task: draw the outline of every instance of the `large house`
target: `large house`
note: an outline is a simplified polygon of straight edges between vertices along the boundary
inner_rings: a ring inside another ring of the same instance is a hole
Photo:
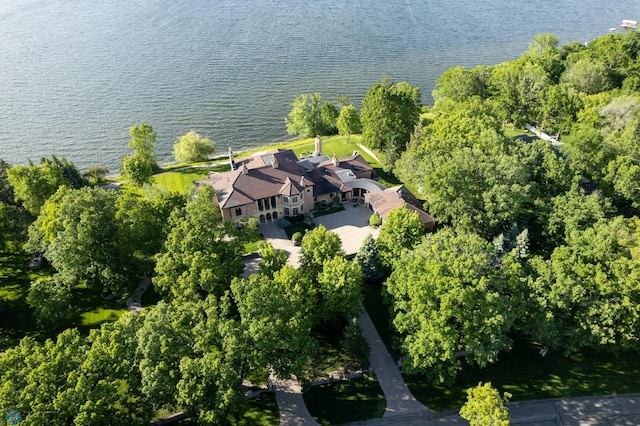
[[[363,201],[368,193],[382,193],[387,188],[373,179],[373,169],[356,150],[350,157],[338,159],[334,154],[333,159],[322,153],[322,144],[320,138],[316,138],[315,152],[310,157],[299,159],[292,150],[274,150],[256,154],[245,160],[236,162],[230,148],[228,157],[233,170],[221,173],[212,173],[207,177],[196,182],[197,185],[210,185],[216,190],[217,198],[223,216],[240,220],[253,217],[263,223],[301,214],[308,214],[321,204],[355,199]]]

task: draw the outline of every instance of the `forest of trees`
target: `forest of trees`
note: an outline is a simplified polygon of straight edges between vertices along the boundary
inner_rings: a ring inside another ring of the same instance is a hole
[[[392,172],[424,201],[425,210],[439,219],[435,231],[426,234],[416,214],[402,208],[389,213],[377,239],[367,238],[355,259],[345,257],[338,237],[321,226],[305,233],[300,268],[286,266],[286,257],[269,245],[260,246],[261,272],[242,278],[244,243],[257,240],[256,223],[250,221],[241,227],[222,216],[208,186],[191,196],[149,191],[109,191],[98,186],[106,171],[96,168],[83,174],[66,158],[43,158],[40,163],[17,167],[0,160],[0,248],[42,253],[51,264],[51,273],[29,284],[27,302],[39,324],[53,338],[23,337],[16,345],[4,345],[0,358],[0,413],[14,409],[26,414],[22,424],[147,424],[156,410],[183,410],[203,424],[224,423],[241,415],[247,406],[242,380],[265,382],[269,374],[300,375],[314,368],[319,349],[312,330],[341,322],[346,357],[355,365],[367,366],[360,334],[350,320],[359,313],[365,284],[381,283],[405,372],[420,374],[436,383],[452,384],[464,364],[485,366],[510,349],[515,336],[567,355],[588,347],[611,352],[637,350],[640,337],[640,251],[636,230],[640,225],[640,32],[608,35],[586,44],[559,45],[555,35],[537,35],[520,59],[492,66],[458,67],[446,71],[438,80],[432,107],[422,107],[420,89],[405,82],[394,83],[385,78],[371,87],[363,99],[361,112],[343,96],[340,110],[317,94],[298,96],[286,121],[288,131],[304,137],[330,133],[362,134],[362,143],[381,154],[385,169]],[[149,271],[154,271],[153,285],[161,300],[139,314],[127,313],[84,334],[75,327],[69,314],[76,286],[125,300]],[[133,154],[123,159],[122,175],[134,186],[145,187],[158,167],[154,156],[155,132],[145,124],[131,128]],[[193,154],[184,140],[176,155],[198,159],[214,150],[209,140]],[[518,131],[528,123],[558,139],[554,145]],[[477,397],[495,401],[501,397],[478,387]]]

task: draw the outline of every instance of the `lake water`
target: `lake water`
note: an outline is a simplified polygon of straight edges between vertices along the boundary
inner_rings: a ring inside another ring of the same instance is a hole
[[[515,58],[527,49],[528,43],[536,33],[553,32],[564,42],[583,42],[607,33],[610,27],[617,27],[622,19],[640,19],[640,1],[567,0],[510,1],[360,0],[153,0],[57,0],[0,0],[0,157],[16,165],[54,154],[69,158],[82,168],[105,165],[115,172],[123,155],[128,155],[129,127],[145,122],[151,123],[158,135],[156,151],[161,162],[170,161],[172,145],[177,137],[192,129],[216,141],[218,153],[230,147],[241,150],[288,138],[284,123],[294,98],[298,93],[321,91],[325,101],[346,94],[358,105],[369,87],[384,76],[421,87],[423,103],[430,103],[436,79],[447,68],[457,65],[495,64]]]

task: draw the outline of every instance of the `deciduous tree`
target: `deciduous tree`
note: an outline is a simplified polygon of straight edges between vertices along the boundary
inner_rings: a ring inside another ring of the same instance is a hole
[[[323,225],[319,226],[306,233],[302,240],[301,255],[301,268],[305,275],[315,282],[322,271],[323,267],[324,261],[344,254],[342,250],[342,242],[337,234],[326,229]]]
[[[509,414],[505,404],[511,395],[505,392],[502,398],[498,391],[492,387],[490,382],[482,384],[480,382],[477,387],[467,389],[467,400],[460,412],[461,417],[469,421],[470,426],[508,426],[510,423]]]
[[[296,97],[292,104],[292,109],[285,121],[288,134],[297,134],[303,138],[308,138],[323,133],[324,127],[324,123],[321,111],[321,93],[317,92],[311,94],[301,94]]]
[[[163,251],[158,255],[156,267],[157,276],[153,280],[155,287],[164,295],[174,299],[199,297],[200,292],[213,294],[220,298],[228,288],[233,278],[241,275],[244,267],[241,258],[245,241],[253,237],[252,233],[256,227],[250,224],[239,230],[231,220],[223,218],[219,208],[215,202],[213,188],[203,187],[195,198],[189,201],[184,209],[177,210],[171,216],[169,221],[171,228]]]
[[[208,159],[215,151],[215,144],[208,138],[202,137],[193,130],[180,137],[173,147],[174,158],[180,163],[189,162],[202,161]]]
[[[465,356],[468,363],[483,366],[496,361],[500,351],[509,349],[511,345],[509,333],[514,322],[523,312],[523,300],[526,289],[520,282],[521,264],[509,254],[502,256],[500,268],[496,269],[492,246],[475,234],[456,234],[451,228],[445,228],[435,233],[426,235],[422,243],[410,251],[404,251],[400,257],[401,268],[396,268],[386,282],[385,287],[391,301],[393,326],[401,334],[401,350],[408,355],[402,367],[408,372],[426,373],[434,382],[451,383],[461,366],[461,356]]]
[[[410,249],[419,244],[425,232],[424,226],[420,220],[417,212],[406,208],[397,208],[388,213],[387,217],[381,229],[376,243],[378,250],[379,258],[383,266],[389,270],[393,269],[403,250]]]
[[[156,134],[153,130],[150,124],[144,123],[140,125],[131,127],[130,132],[131,140],[127,146],[133,150],[133,154],[129,156],[123,157],[121,171],[122,175],[135,186],[143,186],[151,181],[151,177],[159,168],[156,158],[155,152]]]
[[[350,135],[353,134],[360,133],[361,129],[360,117],[357,108],[352,104],[347,104],[342,107],[338,116],[336,124],[340,135],[347,135],[347,144],[349,141]]]
[[[415,126],[418,123],[421,109],[420,98],[420,89],[405,82],[394,84],[389,79],[384,79],[370,87],[363,100],[361,109],[362,141],[367,147],[383,152],[386,158],[385,166],[392,167],[396,160],[405,149]]]
[[[310,331],[313,324],[312,308],[316,299],[315,292],[302,273],[289,266],[284,266],[281,270],[275,273],[272,279],[263,274],[253,274],[247,279],[236,279],[232,284],[231,288],[240,316],[242,327],[246,334],[248,357],[251,366],[258,371],[269,366],[279,377],[286,377],[291,374],[301,374],[310,358],[313,343],[310,336]]]

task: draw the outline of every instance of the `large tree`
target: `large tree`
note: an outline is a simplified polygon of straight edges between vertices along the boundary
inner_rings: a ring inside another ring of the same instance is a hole
[[[583,347],[597,347],[613,351],[635,347],[639,338],[640,322],[640,301],[637,290],[639,252],[636,235],[640,222],[636,217],[629,219],[620,218],[604,219],[583,230],[576,229],[567,236],[567,243],[556,248],[549,259],[536,258],[532,259],[535,275],[531,285],[532,299],[537,305],[532,311],[534,318],[530,322],[534,337],[549,347],[571,353]]]
[[[323,268],[324,261],[344,254],[340,238],[336,233],[329,231],[322,225],[306,233],[302,239],[301,256],[301,267],[305,275],[315,282]]]
[[[74,164],[64,158],[59,159],[54,156],[50,159],[46,158],[42,158],[39,165],[30,164],[27,166],[14,166],[6,170],[8,181],[12,188],[15,195],[15,200],[21,203],[32,215],[37,216],[46,200],[56,192],[60,186],[66,186],[74,188],[80,188],[84,183],[84,181]]]
[[[46,202],[41,213],[29,230],[30,237],[26,247],[33,252],[38,251],[43,252],[60,275],[60,279],[69,285],[82,284],[92,287],[106,289],[118,295],[125,295],[141,274],[133,260],[132,247],[124,243],[116,215],[116,192],[86,187],[76,190],[63,187]]]
[[[240,348],[235,347],[240,340],[233,327],[218,308],[218,301],[211,297],[205,300],[182,301],[175,304],[160,303],[145,314],[144,322],[137,334],[137,353],[140,358],[139,368],[141,375],[141,392],[156,408],[165,407],[173,410],[182,407],[204,424],[221,423],[230,415],[242,410],[245,400],[241,387],[243,362],[235,357]]]
[[[350,135],[353,134],[360,133],[361,129],[361,125],[360,118],[357,108],[352,104],[347,104],[342,107],[338,116],[336,124],[340,135],[347,135],[347,144],[349,141]]]
[[[383,266],[389,270],[393,269],[403,250],[410,249],[419,244],[425,232],[424,225],[420,220],[417,212],[404,207],[394,209],[388,213],[386,220],[380,230],[380,233],[376,242],[379,258]]]
[[[142,186],[145,184],[150,183],[152,175],[159,169],[156,158],[155,152],[156,134],[153,130],[150,124],[144,123],[140,125],[131,127],[130,132],[131,140],[127,146],[133,150],[133,154],[122,158],[122,165],[121,172],[123,176],[135,186]]]
[[[188,202],[185,208],[174,211],[169,220],[171,229],[162,252],[158,255],[156,267],[157,276],[153,280],[155,287],[163,294],[171,298],[192,298],[209,292],[219,298],[229,287],[233,278],[241,275],[244,269],[241,257],[246,240],[252,238],[255,227],[252,223],[240,230],[230,219],[223,218],[215,199],[213,189],[204,185],[200,190],[196,197]]]
[[[403,267],[395,269],[384,285],[391,301],[393,326],[401,336],[400,350],[408,355],[402,367],[408,372],[424,373],[435,382],[451,383],[461,366],[461,357],[466,357],[467,362],[480,366],[496,361],[500,352],[511,347],[509,333],[515,320],[523,313],[523,299],[525,290],[519,280],[521,268],[520,264],[512,254],[504,254],[498,263],[492,246],[475,234],[458,234],[448,227],[438,232],[426,235],[422,243],[410,251],[402,252],[399,262]]]
[[[394,84],[386,78],[370,87],[363,100],[361,109],[362,141],[368,147],[382,152],[385,156],[385,166],[392,167],[395,161],[405,149],[416,124],[419,120],[421,108],[421,99],[420,89],[405,82]]]
[[[325,321],[339,317],[352,318],[356,316],[360,313],[360,303],[363,297],[362,292],[362,273],[357,262],[346,259],[340,256],[336,256],[331,259],[325,260],[322,271],[318,277],[319,291],[321,296],[319,299],[319,306],[320,318]]]
[[[321,97],[321,93],[317,92],[311,94],[301,94],[296,97],[292,104],[292,109],[285,121],[288,134],[297,134],[303,138],[313,137],[323,133],[325,129],[325,124],[322,116]]]
[[[179,162],[191,162],[207,160],[215,151],[215,144],[208,138],[202,137],[199,134],[192,130],[180,137],[173,147],[174,158]]]
[[[286,377],[292,374],[300,375],[310,360],[313,344],[310,333],[313,322],[313,311],[315,307],[315,291],[301,272],[289,266],[285,266],[279,271],[275,272],[273,278],[263,274],[253,274],[247,279],[236,279],[231,286],[233,297],[238,310],[247,345],[246,350],[249,363],[256,372],[270,367],[279,377]]]

